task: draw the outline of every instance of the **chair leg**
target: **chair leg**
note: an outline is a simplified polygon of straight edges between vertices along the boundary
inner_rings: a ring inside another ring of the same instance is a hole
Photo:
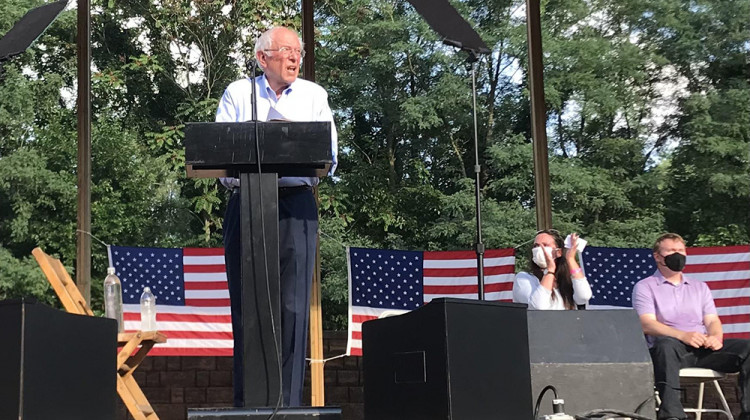
[[[158,414],[156,414],[137,383],[131,375],[127,374],[123,376],[118,375],[117,380],[117,391],[124,403],[135,420],[159,420]]]
[[[135,397],[131,394],[121,376],[117,375],[117,390],[122,400],[132,417],[136,420],[146,420],[145,415],[140,411],[138,407],[138,403]]]
[[[728,403],[718,382],[718,380],[714,380],[713,382],[723,407],[729,420],[734,420],[734,418],[728,405]]]
[[[703,405],[704,391],[704,382],[699,383],[698,398],[698,402],[696,414],[696,420],[701,420],[702,416]]]

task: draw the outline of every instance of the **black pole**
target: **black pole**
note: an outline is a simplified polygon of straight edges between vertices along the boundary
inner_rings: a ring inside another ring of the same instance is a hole
[[[475,52],[470,50],[468,60],[471,69],[472,81],[473,114],[474,136],[474,145],[475,163],[474,167],[475,179],[475,200],[476,222],[476,240],[475,247],[477,262],[478,294],[478,300],[484,300],[484,277],[483,262],[485,247],[482,241],[481,218],[481,193],[480,178],[481,168],[479,160],[478,129],[477,116],[476,83],[476,63],[478,58]]]

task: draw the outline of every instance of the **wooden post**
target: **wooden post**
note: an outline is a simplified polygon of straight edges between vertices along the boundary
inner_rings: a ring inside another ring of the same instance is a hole
[[[310,366],[311,378],[311,406],[325,406],[324,383],[324,366],[321,361],[323,357],[321,290],[320,261],[320,236],[317,232],[315,268],[311,294],[310,317],[310,356],[313,361]],[[305,45],[306,56],[303,62],[304,79],[311,81],[315,81],[315,48],[313,6],[313,0],[302,0],[303,15],[302,34]],[[315,191],[316,201],[319,205],[318,187]]]
[[[550,189],[548,157],[548,149],[546,133],[546,116],[543,77],[542,46],[540,15],[540,0],[526,0],[528,57],[529,61],[529,79],[530,91],[534,170],[537,230],[548,229],[552,227]]]
[[[314,18],[313,0],[302,0],[302,35],[306,55],[303,61],[303,74],[305,79],[311,81],[315,82],[315,53]]]
[[[311,295],[310,318],[310,355],[312,362],[310,367],[311,377],[311,406],[325,406],[325,400],[324,378],[323,349],[322,326],[321,290],[320,265],[320,239],[318,235],[314,274]],[[315,191],[316,201],[319,203],[318,191],[316,186]]]
[[[78,73],[77,122],[78,153],[77,162],[77,225],[76,283],[86,302],[90,302],[91,252],[91,196],[90,192],[91,172],[91,86],[90,21],[90,0],[78,0],[77,13],[77,69]]]

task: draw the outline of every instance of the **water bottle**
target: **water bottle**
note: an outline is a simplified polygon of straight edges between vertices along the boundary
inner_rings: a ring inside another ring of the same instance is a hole
[[[117,320],[118,333],[124,331],[123,314],[122,289],[120,279],[116,276],[114,267],[108,267],[107,271],[107,275],[104,281],[104,295],[105,317]]]
[[[140,299],[141,321],[141,331],[156,331],[156,298],[151,291],[149,287],[145,287]]]

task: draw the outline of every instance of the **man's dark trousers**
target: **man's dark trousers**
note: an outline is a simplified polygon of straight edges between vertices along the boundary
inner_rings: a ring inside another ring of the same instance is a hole
[[[676,418],[681,419],[687,418],[681,403],[679,391],[680,386],[679,373],[680,368],[695,367],[706,368],[726,373],[739,372],[740,404],[742,415],[740,420],[750,420],[750,404],[748,391],[750,386],[750,340],[736,339],[724,339],[723,347],[717,351],[701,348],[697,349],[670,337],[657,337],[650,351],[654,366],[655,378],[655,383],[662,402],[659,408],[658,419]]]
[[[318,222],[317,206],[311,189],[295,189],[291,191],[281,189],[279,195],[279,242],[281,309],[282,370],[283,400],[285,406],[300,406],[302,402],[303,383],[306,365],[305,360],[308,340],[309,308],[311,285],[315,259]],[[242,366],[244,361],[242,353],[241,263],[240,197],[237,191],[230,196],[223,225],[225,254],[234,336],[233,383],[234,387],[234,404],[239,407],[243,406]]]

